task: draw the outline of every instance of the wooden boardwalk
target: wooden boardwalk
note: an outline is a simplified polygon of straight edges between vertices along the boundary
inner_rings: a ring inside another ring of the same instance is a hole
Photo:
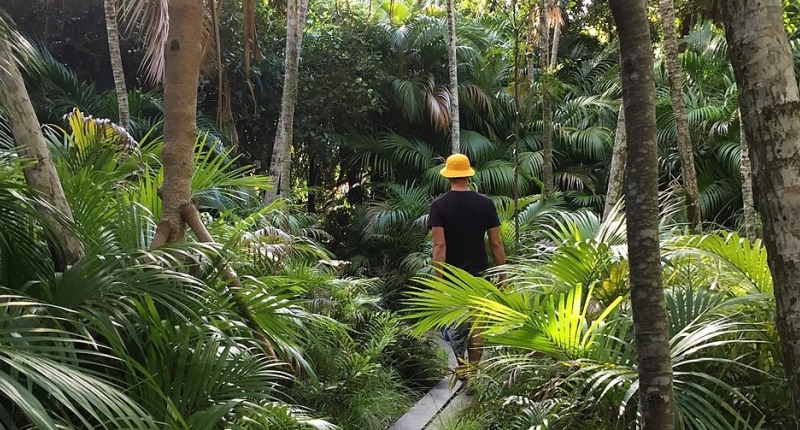
[[[445,427],[449,422],[451,425],[448,427],[452,429],[452,420],[471,402],[473,397],[466,395],[466,390],[462,388],[452,400],[444,407],[446,408],[440,410],[438,414],[423,428],[426,430],[438,430]]]
[[[392,425],[388,430],[437,430],[444,423],[465,407],[471,400],[471,396],[466,396],[463,382],[457,380],[453,385],[453,375],[447,375],[423,397],[405,414]],[[440,340],[441,345],[448,353],[448,367],[452,372],[458,363],[451,347],[444,341]]]

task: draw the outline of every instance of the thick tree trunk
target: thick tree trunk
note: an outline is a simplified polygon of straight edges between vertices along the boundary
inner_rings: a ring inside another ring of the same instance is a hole
[[[455,154],[460,152],[460,126],[459,113],[458,80],[457,39],[456,32],[455,13],[454,0],[448,0],[447,5],[447,13],[449,40],[448,47],[449,82],[450,100],[451,149],[451,153]]]
[[[266,192],[264,202],[268,203],[276,199],[278,192],[287,199],[291,192],[290,170],[293,133],[293,120],[297,97],[297,90],[299,78],[299,65],[305,20],[308,7],[308,0],[289,0],[287,7],[287,32],[285,54],[285,69],[280,116],[275,139],[269,171],[272,181],[273,188]]]
[[[800,413],[800,176],[797,171],[800,164],[800,99],[791,53],[782,19],[781,0],[726,0],[721,4],[730,56],[737,82],[740,110],[752,158],[757,203],[762,217],[764,242],[768,251],[768,262],[772,273],[777,309],[777,326],[781,339],[784,358],[795,414]],[[800,430],[800,419],[795,420]]]
[[[542,0],[542,9],[539,15],[539,31],[540,59],[543,79],[541,84],[542,96],[543,126],[543,173],[544,193],[548,195],[553,192],[554,186],[553,157],[553,145],[552,136],[553,132],[552,109],[552,101],[548,81],[550,78],[547,74],[550,68],[549,59],[550,50],[549,29],[547,22],[548,0]]]
[[[620,46],[622,90],[625,109],[627,141],[626,194],[627,235],[630,260],[631,303],[638,360],[640,410],[644,430],[672,430],[674,426],[674,403],[669,328],[663,289],[658,230],[659,215],[655,99],[655,87],[653,71],[653,51],[647,17],[646,1],[610,0],[611,10],[617,25]]]
[[[117,21],[117,9],[116,0],[104,0],[105,17],[110,57],[118,104],[119,120],[119,125],[127,131],[130,131],[130,117],[128,97],[119,43],[119,35]]]
[[[746,237],[752,243],[757,239],[756,228],[756,213],[755,209],[753,189],[752,166],[749,151],[749,145],[747,141],[744,124],[740,120],[740,142],[741,146],[740,150],[741,154],[740,163],[742,182],[743,207]]]
[[[675,23],[675,13],[673,0],[660,0],[661,18],[664,30],[664,45],[667,70],[671,88],[671,100],[677,128],[677,145],[681,160],[683,185],[687,215],[690,227],[693,232],[698,233],[702,231],[702,221],[699,204],[699,191],[697,183],[692,144],[683,94],[683,77],[678,55],[677,38]]]
[[[608,217],[612,209],[617,203],[621,197],[623,191],[627,156],[627,147],[625,115],[624,104],[621,104],[616,128],[615,139],[612,155],[611,165],[609,171],[608,187],[603,215],[604,219]]]
[[[0,99],[11,128],[20,157],[29,159],[34,162],[23,170],[27,185],[39,192],[43,198],[66,218],[72,221],[72,211],[67,201],[29,96],[15,59],[5,35],[0,34]],[[60,249],[65,254],[53,256],[58,270],[62,270],[67,265],[73,264],[85,256],[82,244],[71,232],[55,219],[48,219],[49,222],[62,241]],[[49,211],[43,211],[43,215],[48,217]]]
[[[204,6],[203,0],[169,0],[169,11],[170,23],[165,56],[164,100],[164,145],[162,156],[164,171],[164,181],[159,190],[159,194],[163,202],[163,213],[152,246],[184,240],[186,225],[180,210],[181,206],[191,202],[191,179],[193,174],[194,148],[196,137],[196,118],[197,86],[202,55],[201,38],[197,36],[202,26]]]

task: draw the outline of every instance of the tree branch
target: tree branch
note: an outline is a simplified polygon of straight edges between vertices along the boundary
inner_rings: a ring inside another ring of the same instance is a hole
[[[218,268],[222,273],[229,287],[233,292],[237,311],[260,342],[260,344],[267,355],[274,360],[278,360],[277,355],[255,319],[248,305],[239,293],[242,287],[241,282],[232,267],[226,263],[221,263]],[[200,218],[199,213],[193,203],[188,202],[180,205],[180,213],[183,220],[191,229],[197,237],[199,241],[209,243],[215,242]]]
[[[166,220],[162,220],[158,225],[153,239],[151,243],[151,249],[153,249],[163,245],[167,243],[171,234],[171,227],[170,223]]]

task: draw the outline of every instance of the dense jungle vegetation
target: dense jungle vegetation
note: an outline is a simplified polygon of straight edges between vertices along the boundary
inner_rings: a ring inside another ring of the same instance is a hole
[[[435,336],[442,327],[471,318],[484,329],[487,349],[477,371],[475,401],[450,424],[453,429],[794,429],[800,387],[789,351],[791,320],[800,321],[800,303],[782,306],[780,291],[791,291],[800,278],[773,275],[782,248],[771,245],[794,235],[778,235],[772,201],[789,211],[799,200],[766,185],[769,172],[797,171],[790,181],[800,181],[800,160],[765,162],[768,122],[750,127],[743,76],[727,26],[736,10],[719,0],[645,2],[653,61],[655,140],[659,218],[651,237],[658,248],[672,386],[674,422],[648,426],[640,394],[641,346],[635,337],[636,281],[629,274],[638,263],[626,222],[639,209],[624,202],[625,157],[642,139],[626,139],[626,116],[637,112],[623,103],[625,53],[610,2],[568,0],[449,0],[456,34],[448,29],[448,2],[405,0],[71,0],[3,0],[0,4],[0,426],[10,429],[386,429],[447,373],[446,356]],[[454,148],[469,156],[477,172],[471,185],[496,203],[509,264],[494,270],[508,275],[501,285],[453,269],[434,279],[427,216],[431,201],[449,188],[439,169]],[[800,3],[771,0],[780,10],[780,28],[794,73],[791,87],[800,86]],[[196,43],[195,63],[181,61],[177,40]],[[781,122],[800,149],[800,116],[795,123]],[[186,25],[182,8],[196,8],[197,26]],[[670,58],[669,39],[677,43],[676,62]],[[800,113],[796,90],[787,103]],[[683,83],[675,86],[675,65]]]

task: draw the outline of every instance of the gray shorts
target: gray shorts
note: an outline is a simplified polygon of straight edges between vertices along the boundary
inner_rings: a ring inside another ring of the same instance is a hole
[[[452,348],[456,357],[463,358],[464,354],[467,349],[471,330],[471,320],[458,325],[454,324],[445,327],[440,331],[443,338]]]

